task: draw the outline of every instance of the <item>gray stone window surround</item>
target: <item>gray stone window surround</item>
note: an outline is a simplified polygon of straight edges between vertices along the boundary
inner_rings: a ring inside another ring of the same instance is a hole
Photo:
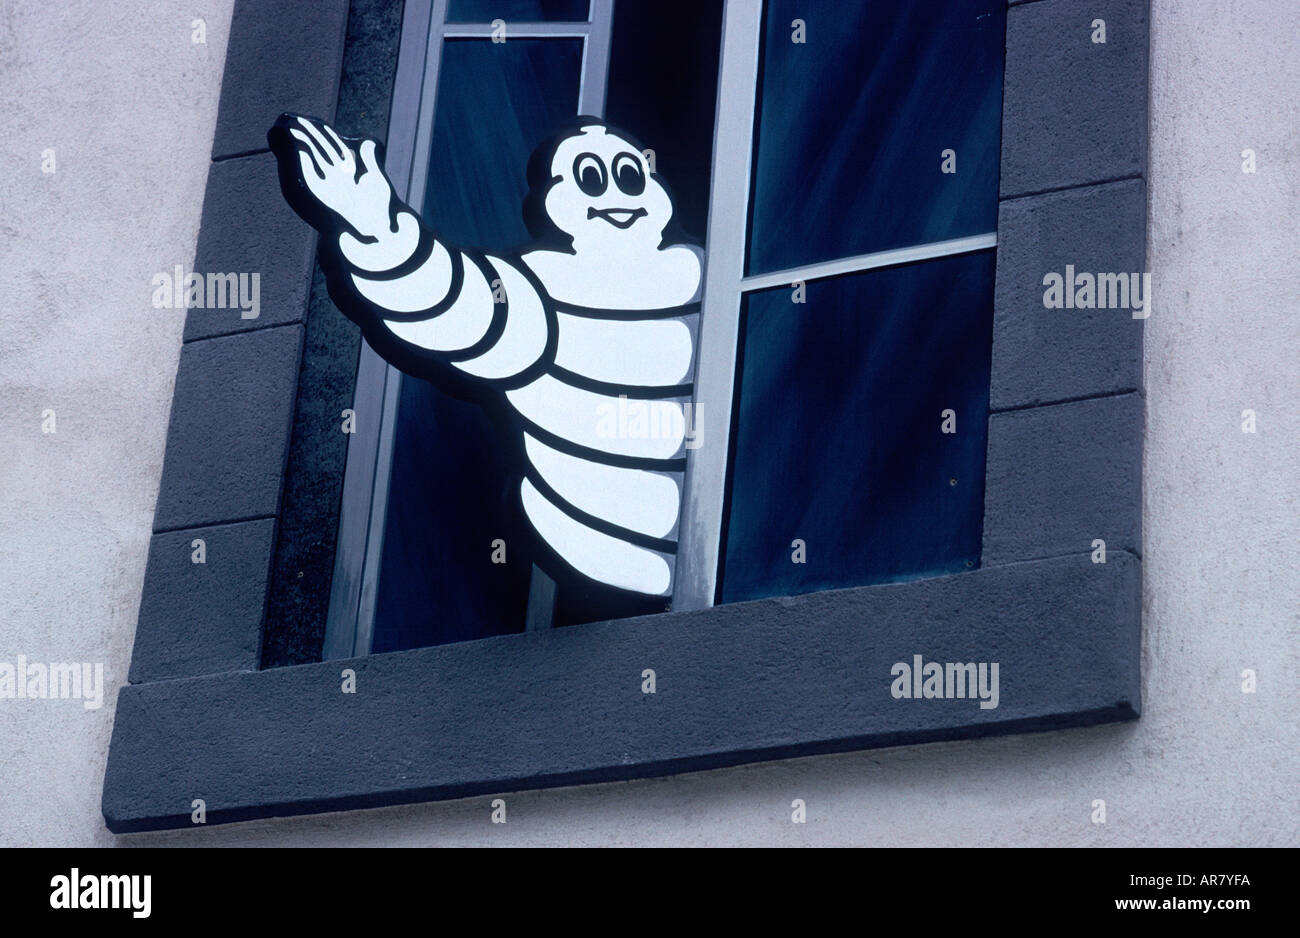
[[[1009,0],[1007,28],[991,394],[982,567],[955,576],[757,601],[350,659],[257,670],[303,343],[315,240],[280,198],[263,133],[281,109],[333,117],[347,25],[348,0],[240,1],[236,4],[195,269],[262,271],[262,315],[253,322],[191,311],[185,333],[129,682],[119,693],[102,803],[106,823],[115,833],[188,827],[194,798],[205,800],[208,824],[668,774],[778,758],[1135,719],[1140,714],[1142,387],[1142,323],[1124,310],[1045,310],[1042,277],[1049,271],[1138,272],[1145,270],[1148,0]],[[919,654],[932,661],[999,661],[1000,706],[984,711],[972,700],[894,700],[888,692],[891,664]],[[208,563],[191,564],[190,543],[204,538]],[[342,669],[355,670],[358,693],[341,694]],[[1091,43],[1092,21],[1105,19],[1107,43]],[[640,692],[645,668],[656,672],[657,694]],[[1091,561],[1097,538],[1106,541],[1106,564]]]

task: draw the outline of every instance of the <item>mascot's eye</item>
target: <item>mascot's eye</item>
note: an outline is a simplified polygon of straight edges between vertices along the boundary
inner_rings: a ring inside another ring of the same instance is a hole
[[[645,178],[639,159],[631,153],[624,152],[617,155],[613,161],[612,168],[615,181],[619,189],[626,194],[634,196],[642,194],[645,188]]]
[[[589,196],[599,196],[605,192],[608,184],[607,173],[604,165],[596,155],[589,153],[582,153],[575,160],[573,168],[574,178],[580,190]]]

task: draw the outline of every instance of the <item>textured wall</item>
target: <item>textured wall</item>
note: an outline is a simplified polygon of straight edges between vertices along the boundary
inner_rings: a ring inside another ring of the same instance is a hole
[[[1300,320],[1300,236],[1293,219],[1300,206],[1300,7],[1288,0],[1153,0],[1149,264],[1156,292],[1146,336],[1145,596],[1144,715],[1136,724],[805,759],[648,781],[507,795],[509,822],[490,825],[487,799],[119,838],[124,843],[291,844],[1299,844],[1296,594],[1300,594],[1297,487]],[[0,843],[112,843],[98,813],[115,688],[124,680],[143,574],[182,323],[178,313],[150,308],[148,278],[192,257],[212,135],[229,3],[211,0],[197,13],[174,4],[67,2],[60,11],[26,0],[0,13],[0,367],[0,429],[7,448],[0,464],[0,658],[105,661],[109,687],[98,712],[71,701],[0,701]],[[207,17],[208,45],[191,46],[189,20]],[[808,802],[807,825],[788,821],[793,798]],[[59,171],[42,176],[39,156],[55,147]],[[1256,668],[1259,692],[1242,694],[1239,674]],[[40,413],[55,408],[59,431],[41,435]],[[1258,433],[1241,433],[1241,410],[1258,413]],[[1107,801],[1107,824],[1090,823],[1091,802]],[[1257,153],[1258,173],[1240,172],[1245,147]]]
[[[102,709],[87,710],[75,700],[0,700],[0,844],[111,844],[99,815],[99,802],[117,687],[126,679],[184,321],[184,310],[152,308],[150,279],[157,273],[192,264],[213,134],[232,0],[125,0],[121,2],[6,0],[0,12],[0,400],[0,660],[102,662],[107,686]],[[54,410],[54,434],[42,433],[42,412]],[[194,19],[205,21],[206,43],[194,43]],[[53,173],[43,173],[44,150],[54,150]]]

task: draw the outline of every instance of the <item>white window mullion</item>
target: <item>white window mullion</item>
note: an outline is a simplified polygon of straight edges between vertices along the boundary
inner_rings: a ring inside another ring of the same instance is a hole
[[[589,31],[586,35],[581,73],[578,114],[604,118],[612,33],[614,0],[591,0]]]
[[[881,268],[963,254],[996,247],[996,231],[982,234],[939,242],[933,242],[807,265],[802,267],[745,277],[742,282],[742,291],[748,292],[843,275],[863,272]]]
[[[717,582],[742,284],[744,273],[753,134],[761,36],[762,4],[747,0],[727,0],[724,8],[707,238],[707,252],[695,377],[696,412],[692,417],[701,445],[689,451],[681,519],[672,608],[695,609],[712,606]]]

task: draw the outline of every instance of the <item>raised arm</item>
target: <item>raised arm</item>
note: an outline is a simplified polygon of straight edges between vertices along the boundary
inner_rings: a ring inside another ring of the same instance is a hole
[[[382,155],[375,140],[343,138],[322,121],[283,114],[267,136],[277,158],[282,191],[296,213],[320,232],[319,256],[336,306],[360,325],[374,349],[402,370],[425,377],[438,377],[452,367],[463,376],[505,383],[533,371],[553,350],[553,326],[537,287],[521,269],[503,259],[448,247],[396,195],[382,168]]]

